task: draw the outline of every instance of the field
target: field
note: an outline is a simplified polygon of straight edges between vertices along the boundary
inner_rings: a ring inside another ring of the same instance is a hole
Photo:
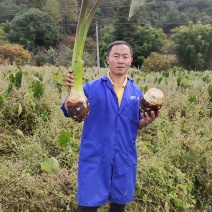
[[[60,84],[61,79],[59,76],[65,76],[67,70],[63,67],[35,67],[29,66],[19,67],[1,65],[0,70],[0,205],[0,212],[25,211],[35,212],[44,211],[75,211],[77,204],[75,198],[77,186],[77,164],[82,124],[76,124],[72,120],[64,118],[60,110],[60,106],[67,93],[67,88]],[[157,73],[145,73],[136,69],[130,69],[128,74],[144,92],[151,87],[157,87],[165,93],[165,103],[161,110],[161,115],[154,123],[139,131],[137,140],[138,158],[138,165],[137,186],[134,201],[127,206],[127,212],[178,212],[182,211],[189,212],[212,212],[212,207],[212,111],[212,70],[201,72],[184,70],[178,67],[173,67],[169,71]],[[109,71],[107,69],[101,69],[99,74],[97,68],[88,68],[85,72],[85,82],[94,79]],[[42,168],[42,164],[48,164],[51,158],[57,159],[59,166],[59,173],[48,173]],[[103,212],[108,210],[107,204],[98,209]]]

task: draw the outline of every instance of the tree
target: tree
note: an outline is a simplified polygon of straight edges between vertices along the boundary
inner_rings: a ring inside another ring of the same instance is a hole
[[[162,29],[158,29],[154,28],[148,24],[143,27],[139,26],[134,34],[134,38],[133,36],[134,41],[133,45],[134,51],[134,56],[135,60],[133,64],[134,65],[137,67],[137,66],[141,66],[143,63],[145,58],[146,58],[152,53],[150,52],[155,52],[160,53],[165,43],[166,35],[164,34]]]
[[[165,17],[164,18],[163,22],[164,22],[163,26],[163,30],[165,33],[169,33],[171,30],[172,29],[178,27],[182,24],[187,25],[189,23],[189,19],[185,12],[179,12],[179,11],[175,9],[171,9],[173,10],[168,11]]]
[[[6,34],[4,30],[4,28],[0,23],[0,44],[6,40]]]
[[[126,0],[121,3],[123,4],[122,6],[118,8],[116,15],[116,20],[114,28],[114,39],[117,40],[124,40],[132,45],[133,41],[134,34],[138,26],[138,22],[136,17],[135,16],[129,19],[128,16],[125,15],[129,13],[129,0]]]
[[[191,23],[190,24],[187,28],[187,26],[182,26],[174,30],[175,33],[171,38],[173,42],[173,47],[174,49],[179,62],[183,67],[189,70],[202,70],[211,69],[212,67],[212,38],[211,40],[212,34],[212,26],[210,25],[203,25],[200,23],[195,24]]]
[[[78,7],[76,0],[59,0],[60,8],[60,13],[62,22],[61,22],[63,30],[67,33],[69,33],[75,31],[76,29],[78,17],[78,10],[77,5]]]
[[[61,19],[60,6],[59,1],[55,0],[47,0],[45,5],[43,9],[43,11],[47,12],[50,16],[54,17],[54,20],[58,23],[59,23],[63,20]]]
[[[140,28],[140,27],[138,24],[138,19],[136,15],[135,15],[129,19],[127,15],[125,15],[129,13],[129,5],[130,1],[128,0],[126,0],[122,2],[122,6],[117,10],[116,16],[116,20],[113,34],[114,40],[123,40],[127,42],[132,46],[134,54],[133,53],[134,59],[133,63],[132,65],[137,67],[142,65],[143,61],[143,58],[138,51],[138,49],[140,50],[139,46],[142,45],[135,40],[141,38],[137,37],[135,39],[136,33]],[[151,53],[150,51],[149,55]]]
[[[114,37],[113,33],[114,31],[114,27],[109,25],[110,26],[105,26],[101,28],[100,27],[99,33],[100,45],[99,43],[100,59],[100,65],[101,67],[105,67],[106,65],[106,60],[107,50],[108,44],[113,42],[114,41]]]
[[[132,13],[135,14],[129,19],[127,15],[125,15],[129,13],[129,6],[130,0],[126,0],[122,2],[122,5],[117,11],[116,19],[113,36],[114,34],[114,40],[124,40],[130,44],[132,46],[134,54],[133,53],[134,60],[132,65],[136,67],[141,67],[145,58],[151,54],[151,52],[160,52],[164,44],[164,40],[166,37],[162,30],[160,29],[156,29],[150,26],[151,25],[146,25],[143,27],[139,26],[138,22],[138,18],[136,14]]]
[[[42,9],[45,5],[47,0],[28,0],[28,6],[31,8],[35,7],[34,8]]]
[[[46,47],[47,48],[51,46],[54,47],[58,44],[59,40],[59,34],[58,27],[49,15],[43,12],[42,13],[39,9],[31,8],[33,9],[26,10],[26,11],[15,16],[10,25],[10,29],[9,33],[8,38],[10,42],[18,43],[22,45],[26,48],[31,51],[35,51],[38,46]]]
[[[14,17],[16,13],[20,11],[20,7],[13,2],[13,0],[7,0],[0,2],[0,23],[3,23],[7,21],[11,21]]]

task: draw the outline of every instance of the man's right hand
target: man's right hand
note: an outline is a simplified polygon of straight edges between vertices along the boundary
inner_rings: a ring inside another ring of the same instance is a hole
[[[74,80],[73,71],[71,70],[69,70],[66,78],[66,84],[69,88],[73,86],[74,84]]]

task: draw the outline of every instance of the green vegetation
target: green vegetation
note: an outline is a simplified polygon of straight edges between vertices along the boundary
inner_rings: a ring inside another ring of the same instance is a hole
[[[22,13],[16,15],[14,19],[11,22],[9,26],[8,36],[8,40],[12,43],[18,43],[22,45],[29,50],[33,52],[34,50],[35,54],[39,50],[35,51],[36,50],[38,46],[48,48],[57,46],[57,45],[59,41],[59,32],[58,27],[53,20],[53,18],[47,14],[43,12],[38,9],[33,8],[28,10],[27,10]]]
[[[134,60],[132,65],[136,67],[142,67],[145,58],[147,58],[151,53],[152,52],[156,52],[160,53],[161,52],[166,40],[167,36],[164,34],[162,29],[157,29],[153,27],[149,24],[147,24],[144,26],[139,26],[138,21],[138,15],[133,16],[129,19],[126,15],[124,16],[123,14],[128,14],[129,10],[130,9],[125,6],[127,1],[123,1],[122,6],[121,4],[117,11],[116,18],[112,40],[112,41],[117,40],[123,40],[132,45],[133,51]],[[120,28],[120,23],[126,23],[121,27]],[[135,8],[138,9],[138,7]],[[104,58],[101,59],[104,60]]]
[[[189,27],[182,26],[174,30],[175,34],[171,37],[174,42],[173,47],[174,48],[180,65],[186,69],[191,70],[204,70],[211,69],[212,67],[212,42],[211,38],[212,34],[212,26],[210,25],[202,25],[201,23],[193,24],[191,22]]]
[[[77,205],[75,199],[77,184],[76,178],[77,172],[77,164],[82,124],[77,124],[70,119],[64,118],[59,108],[67,92],[65,87],[61,87],[52,75],[62,75],[67,70],[62,67],[39,67],[25,66],[21,68],[13,66],[1,66],[0,71],[0,201],[0,211],[4,212],[11,211],[74,211]],[[166,96],[165,103],[161,110],[161,116],[151,125],[139,131],[137,140],[138,154],[138,168],[137,187],[134,201],[127,206],[127,212],[144,211],[150,212],[155,211],[186,211],[199,212],[211,210],[212,195],[211,178],[212,168],[211,145],[212,135],[212,111],[211,92],[212,78],[211,71],[200,72],[196,71],[188,71],[175,67],[167,71],[157,72],[142,72],[136,69],[130,69],[128,75],[145,91],[149,88],[155,86],[162,90]],[[86,81],[96,78],[98,74],[98,69],[86,69],[85,76]],[[105,212],[109,205],[104,205],[99,211]],[[107,72],[107,69],[102,69],[100,75]]]
[[[74,80],[75,78],[74,84],[71,89],[71,94],[67,102],[67,109],[69,116],[77,122],[82,122],[87,116],[90,110],[89,104],[87,99],[84,94],[83,89],[83,74],[84,66],[83,57],[84,49],[88,31],[90,27],[90,25],[96,12],[99,7],[101,0],[97,0],[93,5],[91,9],[92,10],[89,10],[88,5],[88,1],[82,1],[79,15],[79,19],[77,24],[77,28],[74,45],[71,68],[73,72]]]
[[[21,65],[25,64],[29,62],[31,58],[31,56],[29,52],[23,48],[23,46],[16,44],[2,44],[4,45],[0,46],[0,61],[4,62],[2,63],[7,63],[12,64],[10,65],[17,63],[15,64]]]
[[[210,69],[212,59],[209,53],[206,58],[202,52],[207,51],[207,45],[210,44],[206,35],[208,31],[203,28],[206,26],[211,26],[212,20],[212,0],[203,0],[174,0],[168,1],[142,0],[136,1],[126,0],[122,1],[118,0],[102,0],[88,30],[88,37],[83,54],[83,60],[88,68],[96,65],[97,52],[96,49],[96,27],[98,22],[100,63],[101,67],[106,67],[105,60],[106,49],[108,44],[115,40],[125,40],[132,45],[135,59],[133,65],[138,68],[141,68],[145,59],[153,52],[173,56],[180,53],[177,48],[171,48],[170,41],[170,36],[178,32],[172,30],[183,26],[184,32],[189,31],[185,39],[181,36],[182,32],[177,39],[173,39],[175,47],[178,45],[178,40],[182,40],[184,44],[180,48],[184,49],[188,42],[190,50],[183,51],[188,53],[185,58],[187,62],[183,67],[187,69],[205,70]],[[80,7],[82,1],[76,0],[35,0],[31,1],[27,0],[22,1],[12,0],[0,0],[0,45],[13,42],[23,45],[30,52],[32,56],[31,64],[40,66],[47,64],[70,67],[72,57]],[[198,24],[201,29],[199,33],[191,30],[189,23]],[[95,1],[89,1],[88,8],[90,10]],[[129,19],[129,10],[130,16],[136,12],[136,15]],[[193,58],[187,58],[190,53]],[[134,11],[132,5],[130,8],[131,3],[134,3]],[[180,58],[180,65],[183,63]],[[189,39],[192,43],[190,45]],[[194,64],[193,59],[196,61]],[[174,64],[177,64],[175,60]]]
[[[167,58],[166,58],[162,55],[159,54],[155,52],[152,52],[147,58],[144,62],[143,64],[144,66],[142,70],[142,71],[153,72],[165,71],[169,70],[170,66],[170,63]]]
[[[145,59],[144,70],[130,69],[129,74],[145,93],[150,87],[156,87],[162,90],[166,96],[165,103],[161,110],[161,116],[154,123],[139,131],[137,140],[138,154],[138,166],[137,187],[134,201],[127,206],[127,212],[144,211],[149,212],[156,211],[177,212],[181,211],[190,212],[211,212],[212,192],[212,159],[211,155],[212,147],[211,143],[212,137],[212,85],[211,64],[212,60],[211,47],[212,0],[205,0],[164,1],[162,2],[149,0],[142,6],[134,19],[128,20],[126,13],[129,9],[130,0],[122,1],[103,0],[95,17],[99,24],[101,65],[104,66],[106,45],[115,40],[126,40],[134,47],[135,67],[141,67]],[[93,67],[95,60],[95,25],[92,21],[97,5],[91,16],[79,16],[83,24],[76,30],[80,0],[36,0],[30,1],[0,0],[0,44],[14,42],[24,45],[32,55],[32,64],[43,67],[26,66],[20,67],[5,65],[0,66],[0,212],[15,211],[74,211],[77,206],[75,198],[77,186],[77,164],[82,126],[71,119],[64,118],[59,108],[67,92],[67,88],[62,86],[66,74],[71,61],[73,66],[78,63],[74,70],[81,86],[83,72],[77,72],[79,67],[81,71],[83,67],[83,61],[89,61],[84,66]],[[176,67],[169,68],[169,63],[164,56],[158,54],[163,53],[164,47],[170,47],[169,33],[173,33],[174,49],[165,49],[168,59],[168,53],[176,54],[181,65],[188,70]],[[100,73],[96,68],[87,68],[83,71],[86,82],[96,78],[109,70],[101,68]],[[10,63],[24,64],[26,60],[12,47]],[[85,5],[82,9],[85,15],[89,5]],[[105,205],[99,209],[103,212],[109,207]],[[88,32],[89,37],[84,49],[84,42]],[[1,58],[0,63],[4,62],[8,57]],[[76,44],[74,48],[75,39],[78,35],[83,37],[76,39]],[[51,63],[57,66],[44,66]],[[83,45],[76,47],[82,40]],[[146,2],[141,0],[141,5]],[[6,49],[1,55],[6,54]],[[190,20],[194,23],[189,25]],[[26,51],[22,49],[21,54]],[[201,19],[202,23],[197,22]]]

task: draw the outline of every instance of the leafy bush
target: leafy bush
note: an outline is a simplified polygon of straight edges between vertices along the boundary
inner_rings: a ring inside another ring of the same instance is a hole
[[[12,65],[13,63],[18,64],[23,64],[21,65],[28,63],[31,58],[31,56],[29,52],[23,48],[24,47],[18,44],[2,44],[4,45],[0,46],[0,60],[1,60],[6,63],[8,62],[8,63]]]
[[[47,62],[47,54],[40,52],[39,53],[32,56],[32,59],[31,64],[37,66],[44,66]]]
[[[159,54],[155,52],[152,52],[145,60],[143,66],[145,67],[142,70],[146,72],[153,71],[158,72],[163,71],[167,71],[170,67],[170,63],[164,56]]]

